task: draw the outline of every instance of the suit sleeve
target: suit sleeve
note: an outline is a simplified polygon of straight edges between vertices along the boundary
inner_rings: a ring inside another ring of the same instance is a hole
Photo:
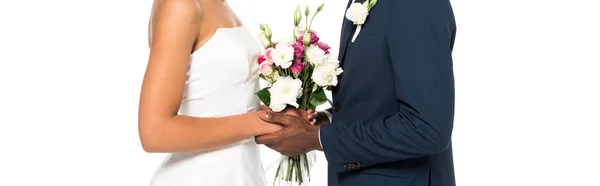
[[[396,114],[348,123],[342,123],[335,121],[331,124],[323,126],[320,131],[322,145],[331,170],[339,173],[346,171],[360,169],[377,164],[405,160],[440,153],[446,150],[450,143],[453,125],[454,109],[454,82],[451,52],[454,38],[454,19],[450,14],[428,8],[415,8],[410,11],[396,15],[388,22],[386,31],[387,43],[394,73],[396,94],[398,106]],[[355,166],[344,166],[351,163]]]

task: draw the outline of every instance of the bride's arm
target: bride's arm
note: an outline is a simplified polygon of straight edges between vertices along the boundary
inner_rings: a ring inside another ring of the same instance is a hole
[[[256,113],[251,113],[219,118],[202,118],[177,115],[181,101],[190,55],[197,33],[197,14],[193,0],[170,0],[166,1],[157,1],[152,18],[150,52],[150,56],[143,83],[140,97],[138,123],[140,140],[145,151],[150,152],[192,152],[222,146],[255,136],[280,130],[280,126],[267,123],[261,120]]]

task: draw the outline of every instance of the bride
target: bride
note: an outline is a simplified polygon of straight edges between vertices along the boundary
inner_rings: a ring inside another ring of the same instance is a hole
[[[277,132],[281,126],[264,122],[257,116],[261,106],[254,93],[259,90],[257,58],[260,54],[260,46],[255,38],[239,20],[224,0],[154,0],[149,28],[150,55],[141,91],[139,107],[139,135],[144,150],[148,152],[170,153],[151,179],[151,186],[266,186],[258,145],[254,141],[254,136]],[[299,113],[310,119],[316,117],[312,111]]]

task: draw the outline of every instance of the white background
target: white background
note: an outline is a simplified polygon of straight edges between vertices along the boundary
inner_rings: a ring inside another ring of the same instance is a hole
[[[62,185],[67,186],[145,186],[165,154],[147,154],[141,149],[137,134],[137,106],[139,91],[148,53],[147,38],[147,25],[151,1],[104,0],[100,1],[66,0],[30,0],[24,1],[0,0],[0,186]],[[457,186],[527,186],[538,185],[577,186],[600,185],[600,134],[600,89],[600,6],[597,0],[453,0],[458,29],[454,54],[456,85],[456,117],[453,137]],[[247,26],[258,34],[258,22],[271,23],[276,37],[287,35],[294,5],[309,3],[315,6],[323,1],[309,0],[229,0]],[[338,50],[339,32],[346,2],[341,0],[330,0],[314,26],[334,50]],[[319,153],[313,186],[326,186],[325,157]],[[265,160],[278,156],[264,148]]]

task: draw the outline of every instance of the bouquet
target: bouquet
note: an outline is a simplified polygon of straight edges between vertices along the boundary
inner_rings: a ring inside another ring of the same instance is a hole
[[[330,47],[325,43],[321,42],[316,33],[311,29],[312,23],[317,14],[322,11],[324,4],[321,4],[309,20],[310,11],[308,5],[304,11],[305,21],[304,26],[300,26],[303,16],[299,5],[296,9],[294,15],[294,28],[290,33],[294,35],[291,39],[272,42],[272,33],[268,24],[259,26],[262,31],[259,35],[259,39],[265,50],[258,60],[260,71],[260,77],[268,82],[268,86],[255,94],[266,105],[276,112],[283,111],[287,106],[305,110],[314,109],[318,106],[327,102],[325,90],[337,85],[337,76],[343,72],[339,66],[339,62],[336,58],[329,55]],[[315,159],[314,152],[310,152],[292,157],[284,156],[280,159],[273,185],[284,182],[302,184],[310,182],[310,169]]]

